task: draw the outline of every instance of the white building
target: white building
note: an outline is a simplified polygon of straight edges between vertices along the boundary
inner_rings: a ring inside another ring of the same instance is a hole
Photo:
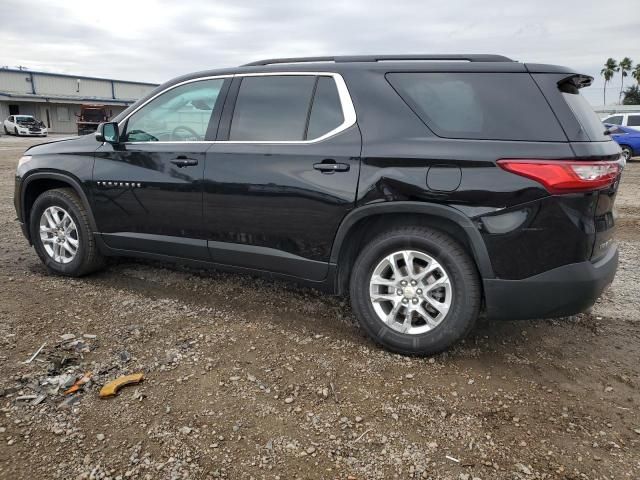
[[[81,76],[0,68],[0,122],[10,115],[24,114],[31,115],[44,122],[52,133],[73,133],[77,132],[76,119],[82,104],[99,104],[106,105],[112,117],[157,86],[154,84]]]

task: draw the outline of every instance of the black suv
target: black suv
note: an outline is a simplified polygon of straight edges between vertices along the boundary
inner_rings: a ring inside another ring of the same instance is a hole
[[[482,309],[489,318],[518,319],[569,315],[589,308],[614,277],[617,261],[612,208],[623,164],[620,150],[578,91],[593,79],[561,66],[519,63],[498,55],[411,55],[273,59],[225,70],[214,70],[180,77],[161,86],[90,135],[31,147],[18,164],[15,187],[15,207],[25,235],[48,268],[55,273],[80,277],[101,267],[106,256],[132,256],[271,275],[339,294],[348,294],[360,324],[376,341],[396,352],[426,354],[444,349],[468,333]]]

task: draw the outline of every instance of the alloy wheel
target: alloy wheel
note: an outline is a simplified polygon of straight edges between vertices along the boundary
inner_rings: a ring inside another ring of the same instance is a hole
[[[71,262],[77,255],[79,244],[79,239],[78,230],[75,223],[67,211],[60,207],[56,206],[50,206],[43,211],[40,220],[40,238],[47,254],[56,262],[64,264]]]
[[[427,332],[438,326],[445,318],[451,307],[453,296],[453,287],[448,273],[434,258],[422,252],[413,250],[401,250],[384,257],[373,270],[369,286],[371,303],[380,320],[392,329],[404,334],[415,335]]]

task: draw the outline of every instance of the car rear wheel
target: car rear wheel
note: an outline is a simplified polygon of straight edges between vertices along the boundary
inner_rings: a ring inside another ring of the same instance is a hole
[[[424,227],[403,227],[382,233],[367,244],[357,259],[352,270],[350,285],[351,303],[361,326],[374,340],[390,350],[404,354],[434,354],[447,348],[467,335],[474,325],[479,313],[481,294],[480,281],[473,261],[462,247],[454,240],[444,233]]]
[[[104,266],[104,260],[97,248],[87,213],[78,196],[72,189],[63,188],[46,191],[36,199],[31,210],[30,223],[30,233],[36,251],[41,260],[52,273],[68,276],[81,276],[92,272]]]
[[[622,154],[625,160],[628,161],[632,158],[633,154],[633,153],[630,147],[626,146],[622,146]]]

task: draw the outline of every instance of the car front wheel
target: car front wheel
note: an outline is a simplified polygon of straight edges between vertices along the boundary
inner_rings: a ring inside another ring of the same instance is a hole
[[[404,354],[434,354],[447,348],[461,339],[472,329],[479,313],[481,294],[480,282],[474,262],[460,245],[445,233],[423,227],[403,227],[382,233],[365,246],[355,263],[352,271],[350,285],[351,303],[361,326],[374,340],[390,350]]]
[[[622,154],[625,160],[628,161],[632,158],[633,154],[633,153],[630,147],[626,146],[622,146]]]
[[[47,191],[41,194],[35,201],[31,210],[30,223],[30,233],[36,251],[41,260],[52,273],[68,276],[82,276],[98,269],[104,264],[103,258],[97,248],[87,213],[80,199],[72,189],[62,188]]]

